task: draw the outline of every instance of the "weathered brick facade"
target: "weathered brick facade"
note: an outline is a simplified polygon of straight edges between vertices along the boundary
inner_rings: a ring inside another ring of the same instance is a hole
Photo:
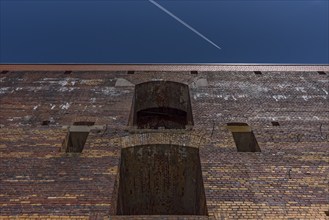
[[[117,208],[121,149],[135,146],[161,144],[187,146],[199,149],[204,190],[208,216],[182,216],[187,219],[327,219],[325,212],[329,210],[328,175],[329,171],[329,71],[322,75],[317,72],[263,72],[259,75],[252,72],[199,72],[195,75],[188,72],[136,72],[128,75],[126,71],[94,72],[74,71],[70,73],[50,71],[20,72],[10,71],[0,75],[0,215],[0,219],[15,218],[34,219],[101,219],[164,218],[164,216],[117,216]],[[128,125],[131,113],[134,94],[134,85],[145,82],[159,80],[188,84],[194,125],[181,129],[141,129]],[[82,153],[66,153],[62,150],[62,143],[66,136],[68,127],[77,121],[93,121],[97,127],[90,132]],[[233,137],[226,124],[231,122],[247,123],[251,127],[259,145],[261,152],[237,152]],[[167,219],[175,219],[180,216],[169,215]],[[271,122],[278,122],[280,126],[273,126]]]

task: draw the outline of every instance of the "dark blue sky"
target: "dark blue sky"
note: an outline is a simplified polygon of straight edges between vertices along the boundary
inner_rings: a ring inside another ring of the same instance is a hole
[[[162,0],[157,2],[222,48],[219,50],[147,0],[121,1],[104,0],[100,1],[56,0],[23,1],[11,0],[0,0],[0,63],[241,63],[308,64],[329,64],[329,5],[328,0],[322,1],[308,0],[264,1],[215,1],[174,1]]]

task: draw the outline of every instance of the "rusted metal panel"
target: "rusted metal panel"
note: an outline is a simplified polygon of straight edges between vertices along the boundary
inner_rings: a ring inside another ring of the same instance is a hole
[[[123,149],[121,155],[120,179],[117,214],[122,215],[207,215],[206,205],[202,177],[201,168],[198,149],[196,148],[173,145],[145,145],[133,147]]]

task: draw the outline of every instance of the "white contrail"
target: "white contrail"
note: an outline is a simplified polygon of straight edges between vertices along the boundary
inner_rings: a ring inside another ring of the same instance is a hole
[[[147,0],[159,8],[163,11],[165,12],[179,22],[192,31],[201,37],[208,42],[214,46],[218,49],[221,49],[221,47],[220,47],[212,41],[210,40],[202,34],[192,27],[179,18],[169,11],[159,4],[153,0]]]

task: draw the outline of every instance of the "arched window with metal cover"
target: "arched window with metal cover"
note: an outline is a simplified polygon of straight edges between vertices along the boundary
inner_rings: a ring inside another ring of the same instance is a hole
[[[251,128],[248,124],[244,123],[236,122],[232,122],[234,123],[227,123],[227,127],[232,133],[237,149],[238,152],[259,152],[261,151],[255,136]]]
[[[161,128],[166,129],[184,129],[188,126],[193,126],[193,119],[188,85],[176,82],[168,81],[151,81],[135,85],[135,91],[129,123],[129,125],[142,129],[157,129]]]

